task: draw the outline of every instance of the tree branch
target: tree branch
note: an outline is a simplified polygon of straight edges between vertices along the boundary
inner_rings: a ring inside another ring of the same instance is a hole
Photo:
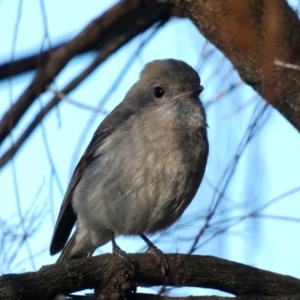
[[[253,87],[268,103],[272,105],[300,131],[300,73],[298,69],[286,68],[275,63],[276,60],[295,65],[300,67],[300,23],[297,15],[284,0],[268,1],[230,0],[226,1],[218,0],[203,1],[199,0],[192,1],[184,0],[168,0],[178,6],[194,23],[205,37],[219,48],[230,60],[244,81]]]
[[[20,74],[27,72],[32,71],[36,69],[41,65],[45,65],[44,64],[49,58],[52,52],[65,45],[65,43],[62,43],[55,46],[54,46],[49,50],[41,51],[40,53],[31,55],[21,58],[15,60],[11,62],[7,61],[1,64],[0,67],[0,80],[11,78]]]
[[[194,296],[176,297],[166,296],[155,294],[133,293],[126,297],[127,300],[300,300],[300,294],[291,295],[287,296],[269,296],[251,295],[239,296],[235,297],[211,296]],[[61,296],[63,297],[55,300],[99,300],[95,295],[81,296],[75,295],[77,296],[68,296],[68,298]]]
[[[113,53],[135,36],[139,32],[145,30],[148,26],[150,20],[156,20],[158,11],[155,10],[151,12],[147,12],[147,18],[143,18],[141,12],[139,18],[132,21],[132,25],[130,29],[127,29],[126,34],[121,34],[117,36],[109,43],[105,44],[101,47],[101,51],[97,54],[94,60],[79,74],[64,87],[60,92],[64,94],[67,94],[77,87],[80,83],[84,80],[104,61]],[[16,154],[23,144],[38,125],[49,112],[61,101],[61,97],[55,95],[36,115],[29,124],[24,130],[13,144],[0,158],[0,169]]]
[[[89,50],[95,46],[95,41],[97,41],[97,46],[100,53],[104,47],[114,46],[116,40],[120,40],[121,36],[123,41],[119,46],[120,47],[137,35],[147,29],[160,20],[166,19],[170,16],[169,11],[170,5],[166,3],[153,3],[149,0],[139,1],[140,0],[127,1],[123,0],[99,17],[93,21],[77,36],[67,43],[57,49],[52,51],[46,63],[42,64],[42,60],[37,63],[37,71],[33,80],[19,98],[4,115],[0,123],[0,144],[2,143],[38,96],[45,91],[48,86],[71,59],[78,54]]]
[[[218,289],[239,296],[286,296],[300,293],[300,280],[289,276],[285,276],[262,270],[249,266],[210,256],[171,254],[166,255],[170,269],[169,277],[163,277],[160,266],[152,255],[147,254],[133,254],[129,255],[136,261],[136,273],[133,280],[139,286],[143,287],[156,286],[197,287]],[[96,288],[101,291],[106,290],[105,286],[121,280],[120,275],[126,274],[126,265],[122,259],[111,254],[106,254],[90,258],[66,261],[42,267],[40,271],[20,274],[8,274],[0,277],[0,299],[50,299],[61,293],[66,294],[85,289]]]
[[[132,294],[129,298],[128,300],[233,300],[231,299],[238,300],[299,300],[300,298],[300,294],[291,295],[287,296],[269,296],[251,295],[239,296],[232,298],[232,297],[210,296],[195,296],[179,297],[175,297],[161,296],[153,294],[142,294],[138,293],[140,294]]]

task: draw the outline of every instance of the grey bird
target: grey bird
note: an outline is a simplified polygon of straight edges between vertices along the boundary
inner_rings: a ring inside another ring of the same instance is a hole
[[[55,228],[50,248],[51,256],[62,251],[59,260],[78,258],[90,256],[96,249],[112,240],[114,250],[118,248],[113,238],[120,235],[140,235],[150,248],[158,250],[146,236],[164,230],[170,226],[179,218],[195,196],[203,177],[208,157],[208,145],[206,115],[198,94],[203,90],[198,73],[185,62],[172,59],[156,60],[147,64],[140,74],[140,78],[127,93],[124,99],[104,120],[97,129],[91,141],[75,169],[64,198]],[[70,233],[76,222],[76,229],[69,240]]]

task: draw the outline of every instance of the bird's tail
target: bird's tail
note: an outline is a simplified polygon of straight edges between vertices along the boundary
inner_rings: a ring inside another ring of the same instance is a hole
[[[88,253],[82,253],[74,255],[73,253],[76,240],[77,232],[77,228],[67,243],[64,247],[57,261],[57,262],[65,260],[76,259],[90,257],[93,253],[93,251]]]

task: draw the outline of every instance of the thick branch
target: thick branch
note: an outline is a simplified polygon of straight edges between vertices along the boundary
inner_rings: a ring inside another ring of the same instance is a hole
[[[175,297],[161,296],[150,294],[132,294],[129,298],[128,300],[299,300],[300,298],[300,294],[291,295],[287,296],[269,296],[251,295],[239,296],[232,298],[232,297],[210,296],[195,296],[179,297]]]
[[[239,296],[232,298],[234,297],[211,296],[197,296],[175,297],[165,296],[154,294],[133,293],[126,297],[127,300],[299,300],[300,298],[300,294],[291,295],[287,296],[269,296],[251,295]],[[78,296],[77,294],[75,297],[69,296],[68,299],[63,299],[66,300],[97,300],[99,299],[95,296],[90,296],[92,295],[79,297]]]
[[[276,65],[275,60],[300,66],[300,23],[296,14],[288,5],[285,0],[266,0],[260,1],[238,0],[212,0],[208,1],[198,0],[193,1],[183,0],[169,0],[169,2],[176,4],[196,25],[204,36],[218,47],[231,61],[244,81],[249,84],[268,102],[272,105],[283,115],[300,131],[300,74],[299,70]]]
[[[130,256],[137,262],[136,281],[139,286],[161,286],[159,285],[199,287],[218,289],[239,296],[259,295],[264,296],[280,296],[300,293],[300,280],[289,276],[284,276],[241,264],[209,256],[205,256],[170,254],[166,256],[170,267],[170,274],[167,278],[162,275],[160,266],[151,254],[135,254]],[[65,294],[89,288],[100,288],[108,283],[114,282],[114,278],[119,276],[120,270],[126,269],[123,260],[110,254],[106,254],[92,258],[61,262],[54,265],[45,266],[37,272],[18,274],[10,274],[0,277],[0,299],[50,299],[59,293]]]
[[[97,41],[97,46],[101,52],[102,47],[107,47],[122,36],[124,41],[122,45],[138,34],[151,26],[158,21],[168,18],[169,14],[169,4],[165,3],[153,3],[149,0],[139,1],[141,0],[125,1],[123,0],[105,13],[90,23],[80,34],[70,41],[57,49],[50,54],[49,58],[44,65],[40,61],[37,65],[37,71],[33,80],[20,97],[5,114],[0,123],[0,145],[17,124],[26,111],[39,95],[45,91],[48,86],[71,59],[78,54],[95,46],[95,41]]]

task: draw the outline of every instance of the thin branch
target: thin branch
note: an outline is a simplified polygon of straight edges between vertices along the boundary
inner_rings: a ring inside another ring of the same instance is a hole
[[[252,115],[252,119],[249,126],[245,132],[243,137],[240,142],[234,156],[232,158],[229,162],[218,183],[213,195],[212,200],[212,206],[209,210],[206,217],[203,225],[196,236],[190,248],[188,253],[191,254],[200,246],[196,246],[203,235],[206,229],[210,227],[211,222],[225,195],[228,186],[232,179],[237,167],[239,161],[246,147],[262,127],[266,120],[267,119],[263,118],[267,111],[268,105],[266,104],[259,110],[254,110]],[[203,242],[206,243],[207,241]]]
[[[101,52],[103,47],[113,46],[116,39],[124,39],[119,47],[115,47],[115,51],[138,34],[150,27],[158,21],[169,17],[169,9],[170,5],[166,3],[150,3],[153,1],[141,1],[137,0],[128,2],[123,0],[99,17],[93,21],[76,37],[51,53],[47,62],[39,67],[33,80],[19,98],[4,115],[0,123],[0,145],[16,125],[24,114],[40,94],[44,92],[49,85],[73,57],[98,41],[98,46]]]
[[[300,66],[298,65],[287,63],[284,62],[277,59],[274,61],[274,65],[280,66],[283,67],[292,69],[300,71]]]
[[[83,109],[97,113],[107,115],[108,113],[108,111],[104,110],[104,109],[89,105],[81,102],[74,99],[72,99],[65,94],[54,89],[55,88],[48,87],[47,90],[51,91],[55,96],[69,103],[74,106],[79,107],[77,108]]]
[[[127,18],[123,29],[126,31],[118,31],[117,34],[111,33],[111,38],[108,43],[103,46],[98,54],[91,64],[80,74],[71,81],[65,88],[59,92],[66,95],[76,87],[110,55],[130,40],[139,33],[143,31],[160,19],[167,17],[167,5],[160,5],[157,7],[153,7],[154,10],[149,12],[149,5],[145,7],[141,7],[137,14]],[[15,143],[0,157],[0,169],[13,157],[36,127],[48,112],[60,102],[61,98],[56,96],[51,100],[50,100],[46,106],[37,114]],[[35,99],[30,96],[34,96],[31,90],[30,95],[25,92],[17,102],[11,108],[5,115],[0,123],[0,144],[7,135],[7,130],[11,130],[11,126],[17,125],[7,121],[9,120],[8,115],[13,114],[16,107],[21,110],[20,118],[25,112],[22,102],[25,98],[33,102]],[[48,87],[46,80],[42,85],[45,91]],[[50,67],[48,63],[43,70],[47,71]],[[133,16],[137,19],[132,20]],[[61,48],[57,51],[61,52]],[[51,62],[53,60],[53,56],[50,61]],[[56,63],[55,58],[53,63]]]

